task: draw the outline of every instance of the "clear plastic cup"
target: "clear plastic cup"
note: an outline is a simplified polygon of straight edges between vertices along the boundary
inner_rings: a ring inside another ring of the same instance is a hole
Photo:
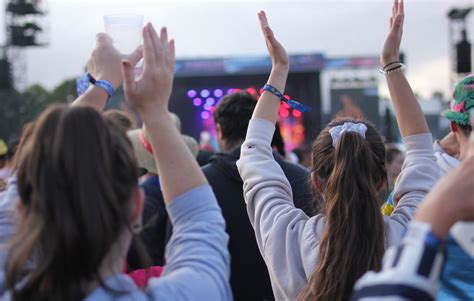
[[[117,50],[123,54],[128,54],[134,51],[142,42],[143,15],[124,14],[118,14],[116,15],[105,15],[104,20],[105,30],[108,35],[112,38],[114,45],[117,49]]]

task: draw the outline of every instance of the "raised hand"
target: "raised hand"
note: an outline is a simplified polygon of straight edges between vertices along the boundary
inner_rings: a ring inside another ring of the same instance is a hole
[[[114,87],[116,89],[121,86],[123,80],[121,72],[121,61],[125,59],[135,65],[139,62],[142,57],[142,47],[140,46],[133,52],[128,55],[121,55],[113,45],[112,39],[106,33],[99,33],[96,37],[96,45],[88,61],[87,68],[88,72],[97,80],[108,80]]]
[[[381,55],[381,62],[382,66],[399,60],[399,52],[402,36],[403,31],[404,15],[404,4],[403,0],[394,0],[392,8],[392,15],[390,19],[389,26],[389,32],[384,44],[384,46]]]
[[[439,142],[444,151],[450,156],[458,158],[460,154],[460,146],[457,140],[455,133],[451,131],[448,135],[447,135]]]
[[[122,70],[124,81],[124,87],[125,95],[129,103],[141,114],[147,112],[151,109],[159,112],[168,111],[168,104],[171,93],[175,67],[175,48],[173,40],[168,40],[167,28],[162,28],[159,36],[152,25],[148,24],[143,30],[144,52],[144,68],[143,73],[138,80],[135,79],[134,68],[134,62],[127,59],[122,61]]]
[[[285,50],[282,45],[278,42],[274,36],[273,32],[269,26],[268,21],[266,15],[264,11],[260,11],[258,14],[259,19],[262,31],[264,35],[267,48],[271,57],[273,66],[276,67],[278,66],[287,67],[289,66],[289,59],[287,54]]]

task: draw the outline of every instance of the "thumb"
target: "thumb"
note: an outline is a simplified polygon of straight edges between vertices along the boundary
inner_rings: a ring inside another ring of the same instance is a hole
[[[127,91],[132,91],[135,89],[136,83],[135,79],[134,66],[130,62],[126,60],[122,60],[122,74],[124,82],[124,90]]]
[[[143,47],[144,46],[140,45],[131,53],[125,56],[125,59],[133,66],[134,66],[142,59],[143,55]]]

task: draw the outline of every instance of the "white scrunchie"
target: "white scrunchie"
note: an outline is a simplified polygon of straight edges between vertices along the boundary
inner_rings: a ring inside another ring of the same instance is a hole
[[[347,122],[342,125],[336,126],[330,129],[329,130],[329,134],[330,132],[333,142],[333,147],[336,147],[337,143],[337,142],[340,138],[341,135],[346,132],[355,132],[362,136],[365,140],[365,134],[367,130],[367,126],[366,125],[362,123],[357,123]]]

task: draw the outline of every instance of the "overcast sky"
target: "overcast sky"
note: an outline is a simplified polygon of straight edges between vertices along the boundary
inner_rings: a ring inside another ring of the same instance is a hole
[[[259,28],[256,14],[259,9],[265,9],[275,33],[290,54],[322,52],[327,56],[378,55],[387,32],[391,0],[356,1],[352,0],[273,1],[269,0],[227,1],[223,0],[205,1],[155,1],[132,0],[128,1],[106,0],[81,1],[75,0],[48,1],[49,15],[48,22],[50,42],[49,47],[26,50],[28,84],[40,83],[50,89],[63,80],[80,74],[94,43],[95,32],[103,31],[103,15],[117,13],[132,13],[145,15],[145,19],[159,26],[166,25],[176,41],[178,58],[265,55],[266,51]],[[425,96],[431,95],[434,90],[440,90],[448,94],[449,86],[448,28],[447,12],[453,7],[473,5],[474,0],[405,0],[406,20],[402,49],[407,54],[408,76],[416,91]],[[474,12],[468,20],[471,42],[474,35]],[[5,38],[2,31],[0,41]]]

